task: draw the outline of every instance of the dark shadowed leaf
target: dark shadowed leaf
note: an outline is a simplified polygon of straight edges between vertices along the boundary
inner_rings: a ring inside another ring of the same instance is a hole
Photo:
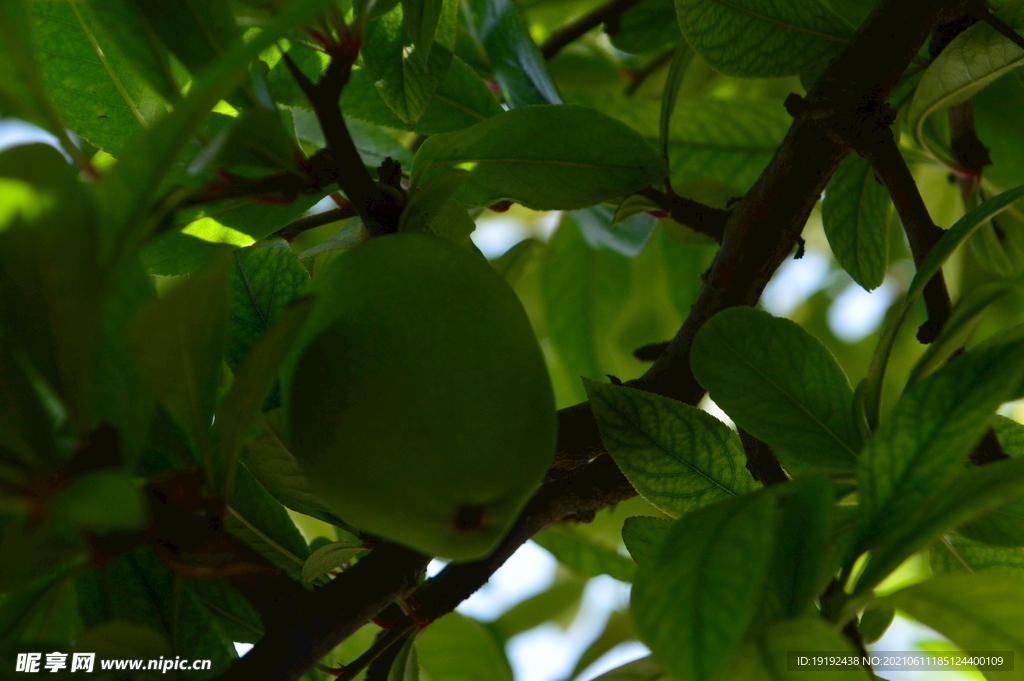
[[[592,109],[573,105],[523,107],[506,112],[459,132],[432,136],[419,148],[414,163],[414,174],[426,179],[448,167],[464,168],[471,173],[455,197],[468,206],[488,206],[506,198],[538,210],[582,208],[629,193],[661,179],[665,173],[664,165],[658,154],[639,134],[623,124]]]
[[[826,235],[835,257],[856,282],[868,290],[878,287],[884,280],[888,264],[889,247],[887,218],[891,201],[885,189],[876,179],[871,164],[858,154],[850,154],[840,165],[827,186],[822,208],[822,218]]]
[[[694,512],[675,523],[653,560],[639,566],[631,595],[631,608],[642,639],[657,657],[676,678],[711,679],[718,675],[741,644],[747,629],[751,625],[764,589],[773,550],[776,518],[775,501],[771,495],[760,493],[725,501]]]
[[[714,68],[729,75],[748,77],[769,77],[799,74],[836,55],[844,48],[854,31],[852,26],[824,3],[817,0],[786,2],[779,0],[676,0],[676,9],[683,35],[694,50]]]

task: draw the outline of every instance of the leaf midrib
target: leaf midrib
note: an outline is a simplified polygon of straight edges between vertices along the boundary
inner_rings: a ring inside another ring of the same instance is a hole
[[[778,384],[770,377],[749,361],[730,344],[726,345],[740,363],[747,367],[785,397],[824,431],[832,439],[839,444],[841,449],[847,453],[852,461],[856,462],[858,456],[835,431],[820,419],[787,390]]]

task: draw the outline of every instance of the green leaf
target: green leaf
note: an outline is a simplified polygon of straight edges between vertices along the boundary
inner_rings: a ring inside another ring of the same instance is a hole
[[[826,681],[867,681],[871,678],[862,667],[841,667],[811,672],[801,671],[791,671],[788,663],[789,653],[797,651],[807,652],[840,651],[852,655],[858,654],[848,641],[818,616],[809,616],[804,618],[775,623],[765,632],[757,636],[746,644],[724,677],[734,681],[761,681],[765,679],[795,681],[809,677]]]
[[[1024,196],[1024,186],[1020,186],[993,197],[967,213],[945,232],[918,268],[900,308],[888,318],[872,358],[864,393],[865,410],[869,423],[873,427],[877,425],[880,414],[882,388],[888,362],[894,348],[899,328],[922,293],[927,282],[936,274],[955,249],[970,237],[975,230],[996,215],[1005,210]]]
[[[145,444],[156,405],[156,398],[135,364],[130,350],[128,330],[139,308],[157,297],[152,282],[137,262],[115,280],[107,297],[101,339],[96,354],[94,372],[96,397],[97,421],[110,423],[118,433],[122,463],[130,470],[134,469]]]
[[[117,532],[126,533],[142,531],[148,522],[148,509],[144,494],[139,485],[126,473],[117,469],[91,471],[75,477],[52,498],[50,511],[60,523],[75,527],[88,534],[103,535]]]
[[[363,545],[349,542],[332,542],[321,547],[308,556],[302,567],[301,579],[305,583],[312,582],[333,569],[345,567],[351,560],[368,550]]]
[[[662,671],[660,666],[655,662],[652,656],[646,656],[625,664],[597,677],[592,681],[670,681],[670,677]]]
[[[1024,183],[1024,159],[1016,152],[1024,142],[1024,134],[1014,123],[1017,113],[1024,104],[1024,83],[1021,72],[1014,70],[1001,77],[972,97],[977,135],[989,149],[992,165],[984,169],[985,178],[1000,186],[1009,187]]]
[[[676,17],[674,2],[670,0],[642,0],[622,13],[615,26],[604,26],[613,46],[620,50],[635,54],[639,54],[656,51],[670,46],[683,44],[683,40]]]
[[[676,0],[676,9],[681,30],[687,42],[711,67],[727,75],[746,77],[773,77],[799,74],[836,55],[844,48],[854,32],[853,27],[819,0],[782,1],[772,0]]]
[[[237,369],[244,356],[277,320],[287,305],[304,293],[310,277],[285,240],[278,238],[271,238],[234,252],[235,266],[232,272],[230,284],[231,298],[228,344],[225,359],[233,370]]]
[[[965,101],[1001,76],[1024,63],[1024,51],[983,21],[978,23],[957,35],[929,66],[918,86],[908,112],[908,122],[919,144],[925,149],[932,147],[927,141],[924,128],[926,119],[933,113],[944,110]],[[996,15],[1012,27],[1024,25],[1024,4],[1016,0],[995,11]],[[942,151],[932,148],[933,153],[944,155]]]
[[[75,643],[75,649],[96,653],[99,658],[155,658],[171,655],[171,647],[164,633],[144,625],[137,624],[125,619],[116,619],[98,624],[82,634]]]
[[[0,604],[0,640],[10,643],[21,642],[44,642],[61,644],[69,646],[81,631],[82,624],[75,607],[75,593],[73,581],[68,577],[73,566],[66,565],[52,568],[42,575],[37,574],[33,580],[16,591],[6,593]]]
[[[198,74],[204,67],[222,57],[241,34],[233,13],[225,0],[135,0],[136,5],[146,17],[150,26],[170,50],[191,73]]]
[[[995,567],[1000,567],[1024,570],[1024,548],[992,547],[952,533],[947,537],[949,544],[944,540],[933,545],[929,551],[930,565],[933,573],[937,575],[952,572],[973,572]]]
[[[547,550],[560,562],[581,577],[594,577],[605,574],[624,582],[632,581],[635,569],[632,561],[616,552],[615,549],[594,540],[566,525],[558,525],[547,529],[534,536],[533,540],[543,548]]]
[[[155,91],[168,101],[175,101],[180,95],[179,87],[172,73],[167,53],[158,35],[141,11],[138,3],[133,0],[92,0],[88,3],[81,3],[78,8],[86,7],[107,36],[115,43],[124,57]]]
[[[694,51],[684,44],[676,48],[670,66],[669,71],[663,91],[659,124],[659,136],[661,153],[667,164],[669,163],[670,129],[672,114],[676,104],[681,84],[687,69],[694,56]]]
[[[520,633],[534,628],[548,621],[558,619],[567,613],[574,613],[579,606],[587,580],[574,578],[554,585],[545,591],[530,597],[514,606],[488,626],[500,640],[505,641]]]
[[[32,368],[63,403],[75,432],[83,436],[94,428],[95,409],[92,370],[101,330],[102,294],[109,282],[98,261],[98,234],[100,228],[92,192],[58,151],[47,145],[37,144],[13,147],[0,154],[0,178],[15,178],[4,183],[25,192],[23,207],[10,217],[14,220],[0,232],[0,327],[6,337],[3,343],[26,355]]]
[[[629,257],[637,256],[647,244],[657,223],[657,219],[652,216],[641,213],[617,220],[611,208],[604,204],[570,212],[571,217],[577,224],[583,237],[593,249],[608,248]]]
[[[251,245],[271,235],[313,206],[323,196],[315,194],[301,196],[293,201],[281,204],[269,204],[244,198],[235,199],[196,210],[185,211],[169,230],[152,239],[141,251],[141,259],[149,273],[167,276],[187,274],[207,265],[224,252]]]
[[[664,177],[665,167],[657,153],[639,134],[618,121],[587,107],[559,105],[525,107],[511,110],[458,132],[432,136],[419,148],[414,163],[414,172],[425,179],[447,167],[459,167],[470,171],[470,176],[455,196],[466,205],[485,206],[507,198],[537,210],[582,208],[635,191]]]
[[[605,446],[622,471],[642,496],[665,513],[677,518],[720,500],[738,496],[757,489],[758,485],[744,466],[745,456],[738,436],[723,423],[709,414],[678,401],[632,388],[584,380],[587,394]]]
[[[132,324],[130,346],[139,368],[173,419],[184,431],[203,457],[209,474],[213,474],[210,452],[210,430],[221,373],[228,318],[228,278],[232,262],[225,256],[217,264],[198,273],[169,292],[166,296],[145,305]]]
[[[184,146],[200,128],[212,108],[238,85],[247,74],[247,67],[259,54],[296,27],[302,25],[324,6],[325,0],[299,0],[288,4],[287,9],[265,24],[262,31],[248,42],[236,41],[192,83],[188,96],[178,103],[173,112],[162,118],[145,134],[135,137],[121,159],[103,178],[98,187],[108,226],[104,247],[105,253],[111,257],[124,258],[144,243],[154,227],[145,218],[158,197],[160,186]]]
[[[242,458],[246,466],[267,490],[281,503],[291,509],[335,525],[345,526],[343,521],[314,493],[308,481],[285,442],[283,418],[280,410],[275,410],[264,415],[261,434],[244,445]]]
[[[966,651],[1013,651],[1017,657],[1024,653],[1024,611],[1019,607],[1024,593],[1019,571],[993,568],[972,574],[956,573],[943,575],[895,592],[882,600],[942,634]],[[993,674],[992,678],[1022,678],[1022,672],[1018,670],[1012,674]]]
[[[413,175],[409,200],[400,218],[399,231],[408,232],[428,232],[446,205],[470,175],[467,170],[452,168],[431,178],[421,186],[416,186],[417,176]]]
[[[874,643],[882,637],[891,625],[895,616],[895,609],[890,606],[879,606],[872,603],[864,612],[860,618],[859,627],[862,636],[865,643]]]
[[[231,388],[218,408],[213,429],[213,437],[217,446],[219,471],[217,482],[224,481],[222,489],[225,498],[231,497],[235,466],[242,443],[276,381],[282,361],[291,348],[312,308],[313,298],[307,298],[291,303],[281,314],[279,318],[257,342],[239,365]]]
[[[132,136],[149,125],[162,108],[162,103],[145,82],[130,69],[117,48],[98,28],[88,3],[52,2],[36,0],[30,4],[33,39],[38,67],[43,83],[64,124],[92,144],[116,156],[123,150]]]
[[[971,466],[922,500],[922,506],[907,512],[903,524],[889,530],[886,535],[874,538],[868,563],[857,583],[858,590],[865,590],[876,585],[910,556],[927,546],[940,535],[979,518],[1024,496],[1024,458],[979,467]]]
[[[345,118],[345,124],[364,163],[369,168],[376,168],[388,157],[401,163],[404,169],[411,168],[413,155],[389,132],[378,125],[353,118]],[[312,142],[319,150],[327,145],[318,120],[313,113],[297,107],[291,109],[297,137]]]
[[[462,129],[501,113],[502,109],[489,89],[472,68],[456,56],[452,61],[444,79],[434,92],[426,111],[412,130],[421,134],[435,134],[451,132]],[[343,94],[342,105],[346,115],[375,124],[398,129],[410,129],[407,125],[390,110],[375,87],[373,79],[366,70],[357,68],[353,72],[352,77]]]
[[[747,629],[753,622],[767,577],[774,546],[775,500],[770,494],[746,495],[701,509],[676,522],[652,561],[639,566],[631,595],[631,608],[639,633],[654,655],[674,677],[685,679],[715,679],[744,639]]]
[[[862,451],[858,469],[861,548],[903,531],[913,515],[923,509],[936,490],[943,487],[962,470],[962,463],[987,429],[990,418],[1000,404],[1017,396],[1024,374],[1024,342],[1019,338],[1002,339],[998,337],[966,353],[908,390]]]
[[[829,244],[837,260],[856,282],[866,289],[871,290],[881,285],[888,269],[889,244],[887,219],[891,203],[887,191],[876,179],[870,163],[858,154],[851,154],[840,164],[826,188],[822,209],[822,220]]]
[[[766,598],[770,615],[779,619],[793,619],[815,611],[814,603],[834,575],[835,567],[829,560],[828,542],[832,537],[832,512],[836,494],[831,481],[826,477],[810,476],[799,478],[785,485],[773,487],[781,496],[779,504],[780,515],[777,529],[775,550]]]
[[[483,49],[491,65],[494,77],[502,88],[505,98],[512,107],[543,104],[559,104],[562,100],[546,69],[545,62],[527,28],[518,15],[516,6],[509,0],[469,0],[468,6],[471,19],[470,28],[475,40]]]
[[[249,602],[232,584],[227,578],[195,578],[184,580],[184,587],[194,594],[206,610],[211,613],[221,628],[232,641],[254,643],[264,636],[265,628],[260,616]]]
[[[808,465],[852,471],[862,439],[853,418],[852,403],[853,391],[842,369],[826,347],[796,323],[748,307],[735,307],[724,310],[705,323],[695,338],[691,355],[691,367],[699,383],[710,391],[711,398],[740,426],[772,447],[784,466],[799,469]]]
[[[1017,209],[1009,209],[982,226],[971,236],[971,248],[979,264],[986,270],[1000,277],[1012,277],[1024,270],[1024,217]]]
[[[17,117],[40,126],[57,136],[64,150],[68,153],[81,165],[85,163],[85,157],[69,138],[62,122],[48,94],[36,65],[34,51],[31,41],[32,32],[29,12],[30,0],[4,0],[0,5],[0,110],[6,115]]]
[[[442,13],[444,6],[444,0],[402,0],[402,11],[405,28],[412,40],[415,52],[422,61],[427,60]]]
[[[632,618],[628,611],[614,610],[610,615],[604,630],[587,648],[578,659],[575,667],[569,677],[575,678],[595,661],[621,643],[638,640]],[[640,681],[654,681],[648,676],[643,676]]]
[[[959,300],[935,340],[930,343],[915,365],[907,382],[908,387],[940,367],[956,352],[963,347],[977,326],[982,316],[993,304],[1015,289],[1011,282],[993,282],[971,289]]]
[[[387,677],[387,681],[419,681],[419,665],[417,657],[417,650],[416,646],[417,636],[413,635],[408,637],[400,649],[392,664]]]
[[[403,7],[397,7],[392,11],[368,24],[362,50],[367,70],[373,77],[376,88],[388,106],[406,126],[415,127],[431,103],[433,94],[443,80],[452,60],[452,51],[438,43],[433,45],[426,56],[417,52],[421,47],[406,50],[405,41],[407,29],[403,13]]]
[[[627,549],[635,562],[639,565],[653,559],[656,555],[658,548],[673,526],[671,521],[666,519],[643,516],[636,516],[625,519],[622,530],[622,538]]]
[[[417,652],[421,669],[432,679],[449,679],[453,681],[512,681],[512,672],[508,662],[497,642],[483,624],[456,612],[452,612],[437,620],[424,630],[417,640]]]
[[[675,108],[671,123],[669,150],[673,183],[677,184],[693,178],[711,178],[722,182],[739,192],[745,192],[754,184],[773,156],[792,122],[791,118],[781,106],[768,102],[704,98],[700,100],[680,102]],[[656,134],[655,130],[644,130],[649,139]]]
[[[960,527],[958,531],[965,536],[993,546],[1024,546],[1024,501],[1018,500],[1000,508],[967,525]],[[1015,421],[998,415],[992,425],[1004,452],[1014,459],[1024,457],[1024,426]]]
[[[171,654],[186,658],[211,660],[211,678],[224,672],[236,657],[233,644],[201,601],[148,547],[140,547],[114,559],[104,567],[87,570],[77,579],[78,605],[84,622],[91,628],[110,620],[127,620],[162,634],[171,645]]]
[[[558,356],[573,381],[578,375],[597,380],[603,376],[603,369],[609,365],[610,339],[607,334],[622,313],[628,299],[629,277],[628,262],[623,256],[608,249],[593,249],[584,240],[577,225],[570,215],[564,215],[560,225],[548,245],[544,260],[542,291],[547,329]]]
[[[243,464],[239,464],[236,473],[235,493],[224,519],[224,528],[231,534],[247,544],[294,579],[300,580],[303,563],[310,555],[309,547],[286,510],[256,479]]]

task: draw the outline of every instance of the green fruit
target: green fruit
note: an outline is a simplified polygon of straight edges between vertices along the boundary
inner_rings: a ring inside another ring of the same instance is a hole
[[[284,367],[284,399],[293,450],[315,491],[346,521],[366,531],[432,554],[463,561],[485,555],[505,533],[548,469],[554,449],[556,421],[552,391],[542,355],[522,306],[506,282],[479,256],[433,236],[401,234],[376,238],[355,247],[331,263],[314,281],[318,302],[296,352]]]

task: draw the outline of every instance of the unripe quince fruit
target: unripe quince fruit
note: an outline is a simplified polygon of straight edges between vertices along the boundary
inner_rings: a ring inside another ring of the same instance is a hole
[[[346,521],[362,529],[432,555],[466,561],[488,553],[502,537],[550,467],[556,434],[556,418],[552,390],[543,358],[522,305],[507,283],[478,255],[435,237],[417,233],[377,237],[346,252],[315,278],[316,307],[284,372],[284,399],[294,453],[317,493]]]

